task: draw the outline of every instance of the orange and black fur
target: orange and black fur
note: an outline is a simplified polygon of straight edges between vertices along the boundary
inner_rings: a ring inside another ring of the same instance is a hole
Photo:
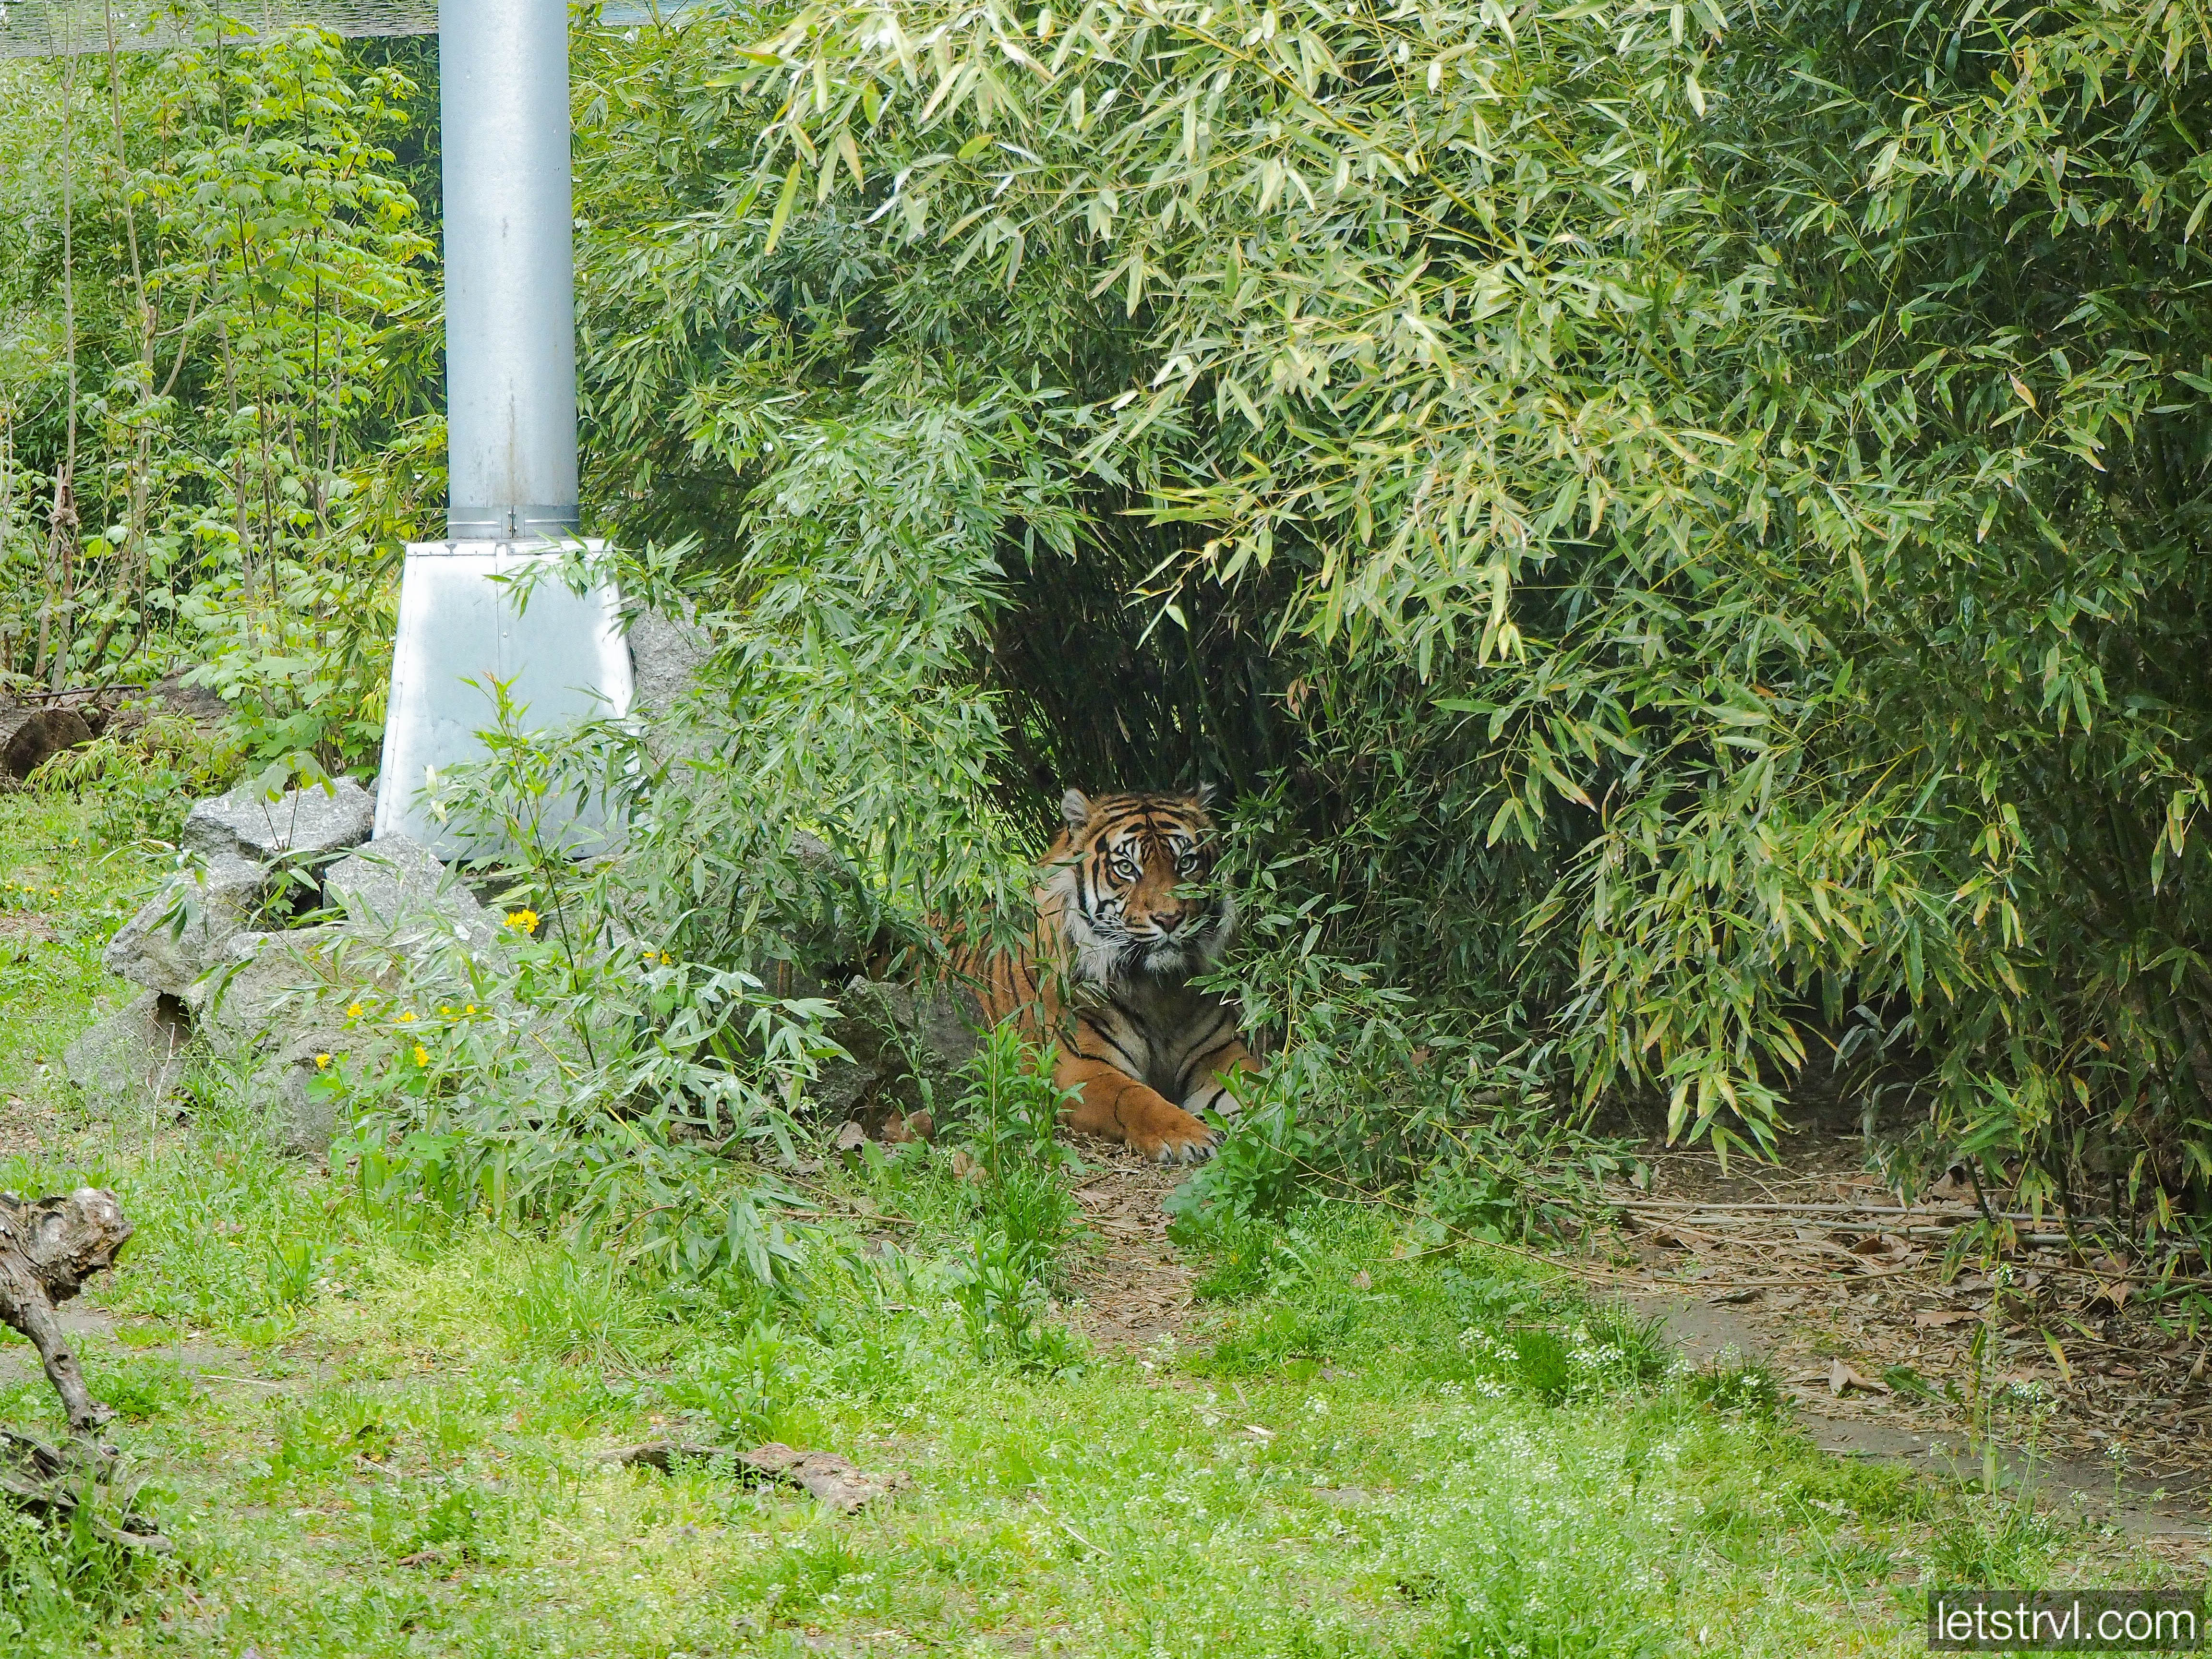
[[[1211,1154],[1218,1134],[1198,1114],[1237,1109],[1230,1083],[1255,1063],[1240,1036],[1234,1005],[1188,982],[1213,967],[1234,936],[1234,905],[1211,885],[1216,853],[1213,827],[1200,794],[1119,793],[1091,798],[1071,788],[1061,802],[1066,827],[1048,854],[1036,896],[1037,922],[1028,950],[991,958],[976,975],[993,1019],[1014,1019],[1030,1038],[1058,1043],[1055,1081],[1080,1097],[1062,1120],[1066,1128],[1121,1141],[1159,1162],[1196,1161]]]

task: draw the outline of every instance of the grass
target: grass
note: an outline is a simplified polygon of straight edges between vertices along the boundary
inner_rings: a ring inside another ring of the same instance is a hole
[[[147,860],[128,850],[105,849],[90,832],[84,809],[74,801],[15,793],[0,797],[0,1097],[67,1103],[59,1079],[62,1048],[93,1016],[101,997],[127,1000],[128,990],[100,969],[100,952],[128,913],[148,871]]]
[[[151,1570],[82,1535],[0,1515],[0,1654],[349,1656],[1097,1655],[1102,1656],[1567,1656],[1918,1652],[1922,1584],[1986,1573],[2154,1583],[2155,1567],[2061,1522],[1812,1450],[1784,1421],[1772,1379],[1741,1368],[1686,1371],[1646,1324],[1582,1299],[1516,1256],[1476,1249],[1400,1258],[1397,1224],[1352,1204],[1310,1204],[1279,1224],[1225,1226],[1194,1241],[1206,1310],[1202,1340],[1133,1358],[1085,1354],[1023,1275],[1020,1205],[984,1199],[933,1155],[826,1176],[825,1217],[792,1293],[650,1283],[550,1241],[474,1224],[392,1231],[315,1169],[278,1155],[222,1078],[208,1075],[189,1130],[78,1116],[59,1146],[0,1163],[0,1187],[47,1191],[87,1178],[113,1186],[141,1229],[121,1270],[92,1293],[118,1322],[85,1344],[95,1389],[123,1413],[114,1433],[179,1557]],[[605,1448],[671,1432],[826,1448],[912,1480],[892,1503],[838,1519],[805,1497],[681,1464],[671,1476],[609,1466]],[[57,1054],[100,993],[96,935],[119,915],[118,871],[54,863],[64,944],[0,1015],[17,1053]],[[0,859],[67,842],[69,808],[0,798]],[[58,1409],[33,1366],[0,1369],[0,1420],[53,1434]],[[60,1085],[13,1058],[27,1091]]]

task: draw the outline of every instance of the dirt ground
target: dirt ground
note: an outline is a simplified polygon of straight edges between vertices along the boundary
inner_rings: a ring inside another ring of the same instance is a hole
[[[2212,1332],[2204,1328],[2212,1285],[2192,1295],[2185,1271],[2166,1285],[2087,1230],[2069,1235],[2057,1216],[2013,1221],[2014,1248],[1993,1260],[1978,1250],[1948,1251],[1954,1232],[1983,1215],[2013,1216],[2009,1194],[1947,1177],[1906,1210],[1881,1178],[1848,1103],[1815,1103],[1784,1140],[1778,1164],[1730,1162],[1649,1139],[1638,1149],[1653,1174],[1649,1191],[1618,1188],[1619,1229],[1594,1243],[1597,1279],[1665,1322],[1694,1361],[1707,1363],[1730,1349],[1773,1372],[1816,1441],[1827,1449],[1980,1478],[1985,1444],[2004,1479],[2027,1481],[2094,1510],[2129,1532],[2174,1538],[2212,1538]]]
[[[1063,1310],[1071,1324],[1099,1348],[1127,1352],[1141,1350],[1180,1335],[1190,1320],[1192,1273],[1165,1238],[1169,1218],[1161,1205],[1189,1171],[1186,1167],[1162,1167],[1119,1146],[1085,1138],[1078,1146],[1087,1171],[1074,1182],[1084,1219],[1101,1247],[1085,1253],[1073,1273]]]

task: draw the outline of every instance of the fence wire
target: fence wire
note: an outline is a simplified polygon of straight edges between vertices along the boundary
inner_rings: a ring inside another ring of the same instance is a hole
[[[437,0],[234,0],[220,8],[196,6],[150,6],[143,0],[0,0],[0,58],[49,57],[78,54],[170,50],[190,41],[194,28],[221,19],[240,38],[292,26],[312,24],[349,37],[434,34],[437,29]]]
[[[156,7],[141,0],[0,0],[0,58],[128,52],[164,51],[185,43],[194,26],[214,21],[216,8],[191,5]],[[434,34],[437,31],[437,0],[233,0],[220,9],[226,24],[251,34],[282,27],[311,24],[352,37]],[[599,8],[598,21],[614,28],[677,24],[728,10],[728,0],[611,0]]]

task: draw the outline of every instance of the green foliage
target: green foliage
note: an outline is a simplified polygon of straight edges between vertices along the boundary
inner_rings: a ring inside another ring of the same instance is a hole
[[[192,1380],[173,1362],[149,1356],[125,1356],[112,1364],[95,1364],[88,1370],[88,1383],[96,1397],[127,1419],[142,1420],[177,1413],[191,1403],[195,1394]]]
[[[82,1652],[101,1624],[123,1613],[139,1598],[149,1577],[149,1557],[101,1540],[92,1529],[90,1516],[81,1510],[76,1519],[42,1521],[10,1506],[0,1508],[0,1639],[13,1652],[45,1658]]]
[[[144,841],[174,844],[192,800],[224,791],[235,781],[241,763],[237,746],[228,732],[210,732],[186,716],[157,709],[136,720],[125,718],[93,742],[53,755],[36,770],[32,782],[41,793],[82,793],[94,805],[90,830],[96,842],[112,848]]]
[[[1018,1371],[1055,1375],[1077,1368],[1083,1361],[1081,1341],[1051,1316],[1045,1288],[1036,1274],[1030,1243],[999,1230],[977,1234],[948,1273],[948,1290],[961,1316],[974,1356],[980,1364],[1008,1366]]]
[[[1209,1259],[1201,1285],[1208,1294],[1240,1298],[1208,1360],[1208,1369],[1230,1377],[1339,1364],[1387,1364],[1403,1376],[1490,1397],[1527,1396],[1555,1403],[1652,1389],[1674,1374],[1674,1357],[1656,1322],[1638,1318],[1622,1308],[1593,1304],[1569,1286],[1479,1246],[1448,1251],[1438,1261],[1406,1254],[1404,1232],[1371,1207],[1320,1201],[1281,1224],[1231,1221],[1188,1237]]]
[[[439,931],[401,928],[386,941],[356,940],[364,981],[398,986],[397,994],[366,994],[345,1008],[349,1039],[318,1079],[349,1128],[331,1151],[368,1210],[400,1231],[444,1227],[471,1215],[568,1231],[580,1249],[605,1249],[672,1278],[699,1280],[729,1270],[772,1289],[799,1271],[802,1252],[781,1219],[794,1195],[730,1154],[760,1147],[793,1159],[799,1090],[834,1046],[821,1034],[827,1003],[771,996],[752,974],[682,960],[623,926],[616,864],[573,865],[566,854],[592,830],[562,798],[576,769],[598,759],[601,805],[622,810],[622,764],[635,738],[586,726],[568,745],[526,740],[502,689],[487,759],[454,777],[478,846],[507,849],[479,877],[508,890],[499,945],[474,946]]]
[[[599,1256],[586,1261],[568,1251],[532,1261],[517,1285],[507,1317],[519,1350],[526,1356],[603,1367],[634,1365],[665,1352],[671,1340],[666,1321],[614,1257]]]
[[[991,1177],[1024,1164],[1081,1174],[1080,1159],[1058,1135],[1058,1115],[1072,1103],[1073,1091],[1064,1091],[1054,1081],[1054,1053],[1026,1042],[1014,1028],[1000,1024],[986,1030],[965,1071],[970,1083],[952,1109],[968,1155]]]
[[[1053,1317],[1048,1291],[1064,1278],[1062,1255],[1073,1238],[1080,1208],[1068,1182],[1083,1169],[1079,1160],[1058,1138],[1054,1128],[1067,1097],[1053,1080],[1054,1052],[1028,1044],[1011,1025],[988,1031],[967,1069],[970,1085],[953,1108],[976,1195],[972,1237],[947,1269],[947,1285],[978,1362],[1052,1375],[1081,1364],[1081,1344]]]
[[[441,478],[441,431],[416,392],[417,319],[435,311],[415,202],[386,170],[416,88],[397,68],[361,66],[345,42],[313,28],[251,38],[187,7],[191,44],[163,58],[70,58],[23,66],[0,90],[8,110],[59,114],[10,149],[13,202],[28,212],[22,257],[0,287],[0,670],[47,682],[138,675],[133,659],[180,655],[233,705],[245,748],[260,759],[305,750],[333,765],[374,754],[380,732],[397,551]]]
[[[956,1104],[957,1131],[978,1176],[979,1225],[1002,1242],[1006,1266],[1018,1279],[1050,1279],[1057,1273],[1060,1252],[1073,1233],[1080,1208],[1067,1182],[1083,1170],[1079,1159],[1057,1136],[1056,1123],[1067,1097],[1053,1080],[1054,1054],[1029,1045],[1011,1026],[999,1026],[987,1033],[968,1069],[973,1083]],[[982,1257],[977,1256],[975,1285],[984,1282]]]
[[[799,731],[829,737],[819,793],[854,848],[907,860],[883,890],[904,902],[942,839],[854,780],[850,736],[869,728],[864,777],[889,777],[950,737],[1008,802],[1066,783],[1225,777],[1237,786],[1266,906],[1300,919],[1314,962],[1367,963],[1548,1091],[1663,1102],[1672,1132],[1732,1149],[1770,1146],[1811,1045],[1836,1039],[1923,1125],[1901,1159],[2027,1153],[2033,1189],[2063,1200],[2118,1183],[2161,1218],[2203,1200],[2204,975],[2195,940],[2207,696],[2198,681],[2205,346],[2197,307],[2205,49],[2173,10],[2081,3],[1953,18],[1901,6],[1396,8],[1154,3],[1065,15],[968,0],[831,3],[649,32],[582,52],[586,382],[597,489],[635,538],[703,538],[694,566],[737,641],[745,709],[778,710],[740,746],[786,769]],[[846,666],[896,665],[878,710],[850,712]],[[883,581],[876,548],[913,550],[911,589]],[[923,641],[914,616],[963,617]]]
[[[807,1437],[793,1412],[811,1382],[811,1354],[770,1321],[757,1317],[735,1346],[705,1344],[685,1354],[678,1376],[658,1390],[670,1404],[700,1413],[710,1423],[723,1443],[742,1448],[775,1439],[803,1444]]]
[[[1212,1160],[1168,1200],[1179,1242],[1199,1236],[1202,1223],[1217,1216],[1240,1220],[1279,1220],[1310,1193],[1317,1167],[1313,1160],[1320,1149],[1319,1135],[1299,1125],[1295,1102],[1277,1097],[1247,1110],[1231,1128]]]
[[[1509,1237],[1565,1231],[1611,1151],[1547,1142],[1544,1110],[1642,1100],[1723,1152],[1772,1146],[1796,1074],[1826,1045],[1911,1133],[1893,1159],[1902,1183],[1960,1154],[2024,1170],[2027,1200],[2119,1197],[2170,1227],[2211,1192],[2212,982],[2199,951],[2207,713],[2200,649],[2209,346],[2199,310],[2206,49],[2174,10],[2082,1],[1952,18],[1902,6],[1323,6],[1155,0],[1065,16],[981,0],[829,0],[622,31],[580,27],[574,52],[587,496],[635,599],[692,603],[717,654],[678,728],[584,759],[631,830],[607,903],[674,957],[776,985],[933,956],[939,927],[1006,924],[1058,787],[1224,781],[1255,945],[1237,976],[1292,1066],[1304,1158],[1359,1182],[1419,1181],[1445,1224]],[[10,272],[0,294],[0,658],[47,679],[189,629],[253,757],[366,758],[379,724],[392,551],[438,489],[423,266],[403,125],[426,95],[383,58],[301,31],[152,65],[11,68],[0,103]],[[51,505],[66,471],[80,522]]]
[[[691,604],[716,654],[672,728],[596,727],[550,746],[495,732],[483,828],[515,853],[492,875],[550,924],[491,964],[410,961],[419,1028],[383,1008],[335,1070],[363,1200],[395,1228],[483,1211],[597,1239],[698,1283],[738,1262],[762,1295],[787,1293],[801,1263],[773,1198],[720,1151],[789,1152],[826,1010],[805,995],[858,968],[933,967],[942,930],[1015,926],[1045,799],[1057,787],[1225,780],[1249,943],[1229,974],[1271,1051],[1244,1126],[1189,1194],[1254,1286],[1281,1265],[1250,1224],[1292,1220],[1342,1181],[1409,1194],[1433,1243],[1571,1234],[1622,1153],[1562,1125],[1604,1098],[1649,1103],[1724,1152],[1772,1146],[1795,1077],[1826,1044],[1910,1133],[1893,1160],[1901,1183],[1960,1153],[2020,1172],[2024,1202],[2132,1201],[2165,1229],[2212,1193],[2212,977],[2202,957],[2208,693],[2201,665],[2209,345],[2200,311],[2207,50],[2180,11],[2083,1],[1951,17],[1893,4],[1338,7],[1161,0],[1061,15],[980,0],[830,1],[577,38],[577,166],[588,491],[634,599]],[[437,489],[436,431],[421,393],[425,248],[391,147],[422,89],[310,32],[137,66],[8,70],[5,338],[0,344],[0,659],[51,680],[190,628],[255,760],[364,757],[376,732],[392,550]],[[1022,1308],[1073,1214],[1036,1158],[1001,1156],[1008,1073],[985,1088],[988,1234],[961,1281],[979,1319]],[[571,871],[568,805],[580,797],[623,824],[620,853]],[[162,828],[116,784],[117,827]]]
[[[1687,1397],[1721,1413],[1737,1413],[1757,1419],[1779,1420],[1785,1410],[1778,1381],[1769,1369],[1735,1355],[1724,1354],[1687,1373],[1682,1382]]]
[[[371,1506],[370,1535],[373,1542],[392,1558],[419,1560],[426,1559],[497,1565],[506,1555],[507,1505],[496,1494],[448,1475],[398,1487],[388,1485],[377,1492]]]
[[[1255,1025],[1279,1033],[1264,1070],[1241,1086],[1243,1110],[1212,1160],[1169,1200],[1178,1237],[1193,1240],[1228,1222],[1284,1217],[1310,1195],[1337,1184],[1410,1186],[1421,1213],[1420,1235],[1430,1244],[1470,1238],[1522,1242],[1578,1235],[1603,1204],[1602,1182],[1634,1173],[1626,1147],[1586,1133],[1549,1090],[1524,1049],[1503,1056],[1449,1010],[1385,982],[1378,969],[1334,961],[1318,948],[1327,919],[1318,895],[1291,905],[1291,859],[1279,859],[1249,874],[1248,941],[1231,979]]]
[[[1939,1522],[1930,1542],[1930,1564],[1936,1585],[1958,1585],[2003,1583],[2036,1590],[2049,1582],[2052,1567],[2058,1565],[2074,1530],[2064,1516],[2039,1509],[2029,1493],[2014,1492],[1967,1492]]]

